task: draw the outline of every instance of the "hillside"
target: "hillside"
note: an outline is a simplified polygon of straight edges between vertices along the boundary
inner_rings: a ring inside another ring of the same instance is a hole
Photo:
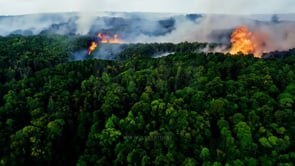
[[[91,40],[87,37],[50,35],[22,36],[15,35],[7,37],[0,37],[1,78],[0,89],[1,98],[0,115],[0,165],[205,165],[285,165],[293,165],[295,142],[294,112],[295,108],[295,55],[262,59],[240,55],[232,56],[228,54],[195,52],[204,47],[204,43],[156,44],[142,44],[131,46],[120,54],[120,58],[113,60],[101,60],[90,58],[78,61],[71,61],[72,53],[87,47]],[[154,58],[147,55],[168,51],[173,51],[172,55]]]

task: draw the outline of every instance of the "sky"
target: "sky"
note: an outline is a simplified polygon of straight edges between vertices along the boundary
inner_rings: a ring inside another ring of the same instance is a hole
[[[205,13],[228,14],[263,14],[286,13],[295,13],[295,0],[0,0],[0,15],[15,15],[35,13],[69,12],[78,11],[86,12],[105,11],[113,11],[136,12],[154,12],[177,13]]]

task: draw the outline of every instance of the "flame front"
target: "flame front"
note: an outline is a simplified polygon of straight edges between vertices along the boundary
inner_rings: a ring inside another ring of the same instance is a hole
[[[100,40],[100,43],[108,43],[109,39],[109,36],[101,33],[98,33],[97,36]]]
[[[109,40],[109,43],[115,43],[119,44],[123,43],[123,40],[120,39],[117,34],[114,34],[113,38]]]
[[[230,40],[232,45],[230,50],[230,54],[235,54],[239,53],[246,54],[254,54],[255,50],[255,43],[253,42],[254,37],[252,33],[250,32],[246,26],[241,26],[237,28],[236,28],[234,32],[233,32],[231,36],[231,40]]]
[[[123,43],[123,40],[120,39],[117,34],[114,34],[113,38],[112,38],[108,35],[106,34],[98,33],[97,37],[100,39],[100,43],[108,43],[115,44],[119,44]]]
[[[124,43],[123,40],[120,39],[117,34],[114,34],[112,39],[109,35],[101,33],[100,31],[97,35],[97,37],[99,40],[99,42],[98,42],[92,41],[88,49],[88,55],[90,55],[96,48],[98,44],[99,43],[105,43],[116,44],[120,44]]]
[[[245,26],[239,26],[241,27],[237,27],[231,35],[231,37],[230,41],[232,45],[229,52],[230,54],[234,54],[241,53],[246,55],[248,54],[252,54],[255,56],[253,57],[261,58],[263,54],[264,53],[269,51],[269,46],[265,43],[268,43],[269,38],[268,34],[256,28],[254,32],[250,32],[248,28]]]
[[[88,55],[89,55],[96,49],[97,45],[97,43],[93,41],[92,41],[88,49]]]

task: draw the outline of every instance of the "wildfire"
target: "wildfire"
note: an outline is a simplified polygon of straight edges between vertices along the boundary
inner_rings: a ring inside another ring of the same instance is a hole
[[[113,37],[110,37],[109,35],[101,33],[100,31],[97,35],[97,37],[99,40],[99,42],[92,41],[88,49],[88,55],[90,55],[96,48],[99,43],[105,43],[116,44],[120,44],[124,43],[123,40],[121,40],[117,34],[114,34]]]
[[[108,35],[105,35],[101,33],[98,33],[97,36],[100,40],[100,43],[108,43],[109,37]]]
[[[88,55],[89,55],[96,49],[97,45],[97,43],[93,41],[92,41],[88,49]]]
[[[260,45],[259,41],[253,33],[249,31],[249,29],[245,26],[239,26],[241,27],[237,27],[231,36],[231,40],[230,40],[232,45],[230,50],[229,53],[232,54],[242,53],[243,54],[254,54],[255,57],[261,57],[261,53],[262,54],[259,47]]]
[[[106,34],[98,33],[97,37],[100,39],[100,43],[108,43],[119,44],[123,43],[123,40],[119,39],[118,35],[116,34],[114,34],[112,38],[108,35]]]
[[[117,34],[114,34],[113,38],[109,40],[109,43],[115,43],[119,44],[123,43],[123,40],[120,39]]]

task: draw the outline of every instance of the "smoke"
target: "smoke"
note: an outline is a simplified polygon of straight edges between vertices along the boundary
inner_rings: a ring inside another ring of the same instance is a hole
[[[182,15],[173,17],[174,23],[172,29],[170,26],[170,31],[161,35],[153,35],[142,33],[133,37],[132,33],[128,38],[128,42],[141,42],[145,43],[158,42],[172,42],[176,43],[185,41],[192,42],[198,41],[199,42],[216,42],[220,43],[220,42],[224,43],[228,42],[229,36],[231,34],[225,34],[225,32],[233,29],[237,26],[243,24],[254,24],[252,20],[236,16],[224,15],[204,15],[198,17],[193,21],[184,15]],[[153,24],[149,24],[145,23],[143,29],[148,29],[155,34],[157,33],[160,34],[163,29],[156,24],[157,22]]]
[[[89,31],[95,19],[96,18],[95,13],[87,12],[80,12],[79,14],[79,18],[76,23],[77,23],[77,34],[85,35],[88,34]]]
[[[200,52],[209,53],[214,53],[219,52],[228,53],[229,47],[226,45],[219,44],[219,45],[212,47],[214,46],[206,45],[206,47],[200,50]]]
[[[69,56],[69,61],[82,61],[87,59],[88,58],[90,57],[87,55],[87,52],[89,51],[85,50],[80,50],[78,51],[77,51],[73,53],[72,54],[70,58]]]
[[[294,14],[258,15],[259,16],[251,15],[233,15],[211,14],[187,14],[129,13],[95,12],[99,7],[98,2],[94,3],[92,0],[81,1],[80,13],[39,14],[16,16],[8,16],[0,17],[0,35],[4,36],[17,33],[26,35],[45,34],[70,34],[95,35],[99,32],[110,34],[116,34],[127,43],[153,43],[170,42],[177,43],[186,41],[191,42],[197,42],[220,43],[224,44],[210,51],[216,52],[218,51],[227,52],[227,49],[230,44],[230,38],[231,34],[236,27],[243,25],[247,26],[257,39],[259,44],[259,52],[268,52],[276,50],[285,50],[295,47],[295,29]],[[107,58],[103,55],[113,56],[106,53],[108,50],[102,50],[105,48],[99,48],[101,58]]]
[[[152,56],[151,57],[155,58],[159,58],[163,57],[168,56],[175,53],[176,52],[166,52],[162,53],[159,53]]]
[[[263,22],[254,20],[244,17],[240,16],[222,15],[204,15],[195,22],[189,21],[184,17],[180,17],[176,19],[173,31],[164,35],[158,36],[150,36],[142,34],[134,38],[134,42],[172,42],[176,43],[184,41],[193,42],[223,43],[223,45],[216,47],[210,51],[217,52],[227,52],[228,45],[230,44],[230,36],[233,30],[240,25],[244,25],[248,26],[253,33],[255,37],[259,44],[256,51],[261,53],[265,52],[286,50],[295,47],[295,22],[289,21],[279,21],[279,17],[275,23],[272,19]]]
[[[117,44],[100,44],[98,47],[97,51],[92,54],[93,58],[99,59],[110,60],[117,59],[119,54],[124,48],[123,47],[122,49],[123,45]]]
[[[260,46],[261,52],[268,52],[277,50],[278,51],[287,50],[295,47],[295,22],[279,22],[279,23],[263,25],[252,27],[254,34],[258,39],[262,45]]]
[[[71,56],[69,59],[69,61],[80,61],[85,60],[90,58],[108,60],[112,60],[120,58],[118,56],[125,48],[123,47],[127,47],[125,45],[117,44],[104,44],[98,43],[98,45],[96,49],[89,55],[88,56],[88,52],[86,49],[84,50],[75,51]]]
[[[83,35],[89,34],[88,33],[93,23],[97,16],[97,12],[96,14],[98,3],[92,0],[79,0],[78,3],[80,7],[79,13],[79,17],[76,23],[77,23],[77,33]]]
[[[273,16],[266,16],[270,19],[267,21],[259,21],[251,19],[245,16],[221,15],[212,14],[210,15],[173,15],[175,16],[168,15],[159,17],[157,14],[151,14],[145,15],[141,13],[140,15],[129,12],[127,16],[121,15],[121,17],[108,17],[107,22],[105,19],[104,22],[105,26],[99,28],[105,31],[113,33],[114,32],[118,33],[120,38],[121,38],[127,43],[153,43],[157,42],[159,43],[168,42],[177,43],[186,41],[191,42],[219,43],[219,45],[214,47],[207,47],[202,50],[205,52],[220,52],[227,53],[229,50],[230,40],[231,34],[236,27],[243,25],[248,26],[253,33],[259,45],[257,47],[256,53],[262,54],[264,52],[268,52],[276,50],[286,50],[295,47],[294,32],[295,26],[294,28],[295,23],[291,21],[280,21],[280,17],[276,15],[276,21],[273,21]],[[98,58],[107,59],[106,57],[113,56],[109,54],[109,50],[101,48]]]
[[[75,18],[74,14],[68,13],[64,13],[66,14],[33,14],[29,15],[13,16],[0,16],[0,35],[2,36],[6,36],[10,34],[34,35],[38,34],[45,30],[49,29],[53,25],[55,25],[55,27],[60,24],[64,23],[68,24],[69,22],[70,21],[75,19]],[[54,31],[58,33],[58,30]],[[64,33],[63,31],[59,34]]]
[[[290,49],[295,47],[294,33],[295,31],[295,22],[281,22],[277,20],[275,21],[274,22],[272,18],[272,21],[267,23],[268,24],[261,24],[261,23],[250,26],[251,40],[254,49],[253,54],[258,57],[261,57],[264,53],[276,51],[282,51]]]

